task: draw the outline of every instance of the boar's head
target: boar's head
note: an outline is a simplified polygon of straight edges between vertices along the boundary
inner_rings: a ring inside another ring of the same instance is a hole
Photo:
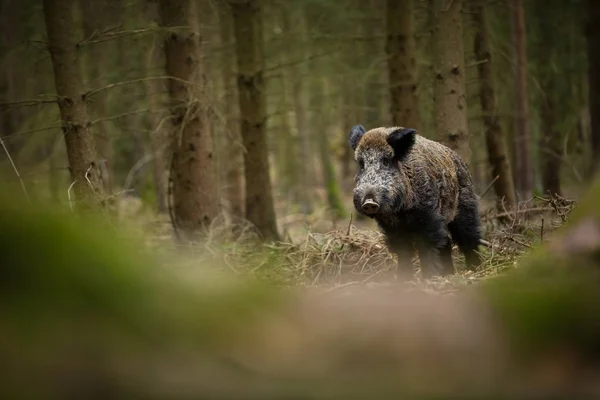
[[[355,179],[354,196],[354,205],[357,211],[372,218],[391,213],[400,208],[403,202],[403,198],[407,196],[407,191],[411,189],[406,184],[406,177],[401,170],[401,163],[405,161],[415,142],[416,129],[397,127],[372,129],[367,132],[361,124],[352,128],[349,135],[349,145],[354,150],[359,169]]]

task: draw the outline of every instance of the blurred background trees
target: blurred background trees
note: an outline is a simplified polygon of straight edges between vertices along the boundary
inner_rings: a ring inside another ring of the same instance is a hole
[[[484,204],[508,209],[538,193],[576,194],[597,167],[600,154],[600,101],[598,97],[600,37],[597,24],[600,8],[595,0],[336,0],[198,0],[152,1],[0,0],[0,136],[3,146],[0,169],[3,182],[17,181],[11,158],[33,198],[73,205],[81,203],[98,207],[136,196],[146,208],[164,217],[170,212],[174,224],[186,233],[207,229],[222,216],[234,226],[244,220],[251,222],[266,240],[287,237],[292,226],[316,229],[349,217],[355,165],[346,141],[350,127],[359,123],[369,128],[390,124],[417,127],[422,135],[448,144],[467,157]]]

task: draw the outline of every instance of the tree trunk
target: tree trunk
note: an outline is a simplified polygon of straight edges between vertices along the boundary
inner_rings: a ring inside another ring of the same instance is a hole
[[[93,135],[89,127],[89,119],[83,91],[82,80],[76,48],[77,41],[73,34],[76,30],[73,15],[73,7],[76,3],[72,0],[44,0],[43,4],[49,49],[51,57],[57,94],[59,98],[58,102],[65,141],[71,177],[74,182],[74,193],[84,208],[92,208],[101,200],[102,190],[101,169],[97,158]]]
[[[113,179],[111,167],[112,149],[112,144],[105,128],[104,122],[99,122],[91,127],[95,140],[98,155],[100,159],[103,176],[104,190],[109,197],[112,193],[112,179]],[[106,83],[101,79],[102,71],[109,66],[102,62],[105,58],[103,52],[106,48],[105,43],[91,43],[86,45],[85,60],[86,81],[89,87],[97,88],[102,86]],[[102,11],[102,6],[99,7],[97,2],[86,0],[80,0],[81,10],[82,8],[83,31],[86,39],[92,37],[92,35],[101,33],[107,26],[103,24]],[[91,117],[95,119],[107,117],[107,91],[103,91],[94,95],[94,101],[88,105],[88,110]]]
[[[386,51],[387,55],[390,93],[390,106],[393,125],[413,128],[419,130],[421,129],[417,91],[414,30],[413,29],[413,0],[387,0],[387,30]]]
[[[516,56],[516,108],[514,149],[515,157],[515,183],[516,189],[522,199],[528,199],[532,196],[533,184],[533,171],[531,157],[531,143],[529,121],[529,112],[527,90],[527,64],[526,41],[524,8],[523,10],[522,0],[510,0],[512,18],[513,22],[513,37]]]
[[[237,0],[231,1],[238,69],[237,85],[238,83],[241,130],[245,151],[244,155],[246,199],[246,216],[249,221],[254,224],[265,240],[279,240],[279,234],[277,229],[270,177],[266,131],[266,101],[264,92],[263,69],[264,58],[263,53],[262,27],[260,3],[258,0]]]
[[[273,137],[276,151],[274,152],[278,186],[279,191],[286,200],[286,202],[292,204],[297,203],[301,189],[298,184],[299,182],[299,161],[297,155],[297,145],[292,134],[289,109],[287,102],[288,98],[287,93],[288,73],[282,71],[277,80],[279,84],[279,89],[277,99],[277,110],[275,111],[278,129],[278,135]],[[287,60],[281,56],[279,62],[283,64]],[[283,55],[285,51],[279,51],[278,54]]]
[[[152,156],[151,165],[156,201],[156,208],[159,213],[164,213],[168,211],[166,182],[165,175],[165,150],[168,140],[162,121],[164,117],[164,113],[160,111],[162,105],[165,89],[163,80],[150,79],[145,81],[146,92],[148,97],[149,119],[149,125],[150,131],[148,141],[149,150]],[[147,54],[146,67],[147,75],[152,77],[153,71],[159,69],[164,59],[162,45],[157,36],[152,36],[150,40],[150,46]],[[153,2],[147,2],[144,4],[145,20],[152,23],[159,23],[159,18],[158,5]]]
[[[240,117],[236,105],[239,101],[235,79],[235,50],[223,51],[223,58],[220,70],[225,92],[224,101],[226,144],[224,154],[228,155],[225,163],[226,189],[226,197],[230,207],[229,211],[232,216],[241,219],[244,215],[244,157],[243,153],[244,149],[240,132],[240,127],[236,120]],[[233,47],[233,29],[230,10],[221,8],[219,15],[220,38],[222,47]]]
[[[298,199],[301,209],[304,214],[312,213],[313,209],[311,198],[314,174],[313,164],[309,162],[311,153],[310,138],[307,117],[307,107],[308,107],[304,85],[307,67],[305,62],[299,63],[294,63],[294,60],[306,60],[306,52],[302,43],[296,50],[297,56],[290,59],[289,62],[293,63],[289,77],[292,84],[292,96],[296,128],[298,137],[300,165],[298,167],[299,179],[298,190]],[[304,13],[298,13],[297,18],[299,26],[299,35],[301,43],[305,42],[306,36],[306,23]],[[290,10],[283,10],[283,26],[286,33],[292,32],[292,28],[290,18],[286,13]]]
[[[550,3],[546,0],[539,0],[534,3],[534,13],[540,17],[537,21],[537,36],[539,40],[532,53],[535,62],[541,93],[539,104],[540,109],[541,129],[539,140],[539,164],[541,171],[542,188],[544,193],[561,195],[561,184],[560,179],[563,153],[562,142],[563,136],[557,122],[568,118],[569,111],[574,112],[578,108],[569,104],[559,108],[560,99],[568,98],[572,89],[571,72],[569,66],[564,63],[564,59],[568,52],[568,48],[563,37],[556,29],[556,25],[562,22],[564,14],[557,14],[557,10],[550,8],[561,4],[559,0]],[[571,100],[575,105],[577,101],[575,96],[571,96]],[[555,67],[562,71],[560,75],[555,73]]]
[[[308,129],[307,116],[307,104],[306,97],[302,76],[304,68],[299,66],[292,71],[293,87],[293,99],[295,114],[295,118],[300,148],[300,155],[301,165],[299,169],[300,175],[300,191],[298,200],[303,213],[308,214],[313,213],[312,192],[314,177],[314,169],[310,162],[311,148],[310,133]]]
[[[374,106],[366,100],[364,83],[356,80],[357,71],[366,69],[366,64],[370,61],[367,55],[373,48],[365,49],[364,43],[368,43],[370,47],[373,43],[366,40],[366,34],[373,34],[368,31],[365,7],[371,5],[365,0],[357,0],[351,4],[359,10],[364,22],[355,24],[354,35],[364,40],[355,40],[345,46],[341,62],[346,66],[346,74],[339,77],[338,84],[342,93],[340,104],[340,117],[344,128],[339,130],[339,140],[342,150],[340,159],[342,184],[345,191],[351,190],[354,179],[354,152],[348,144],[348,132],[351,127],[357,124],[361,124],[367,127],[373,126],[366,121],[362,109],[363,105]],[[353,84],[347,84],[350,79]]]
[[[551,92],[553,84],[547,81],[542,87],[545,93],[549,93],[541,101],[541,123],[542,133],[540,139],[540,156],[542,180],[542,185],[544,193],[556,194],[561,195],[560,175],[562,152],[563,152],[560,132],[556,128],[556,106]]]
[[[0,1],[0,33],[2,40],[0,43],[0,58],[2,61],[2,71],[0,71],[0,102],[7,102],[14,101],[21,96],[16,94],[15,85],[18,81],[14,73],[20,69],[11,51],[14,47],[18,45],[18,38],[24,34],[20,31],[25,27],[19,23],[22,19],[18,0],[6,1]],[[19,114],[20,109],[15,107],[0,110],[0,137],[6,137],[16,132],[18,122],[22,120]],[[12,155],[17,149],[12,140],[6,140],[4,144]]]
[[[437,133],[444,143],[461,155],[466,163],[470,163],[470,156],[467,113],[467,104],[465,82],[465,69],[463,39],[462,8],[463,0],[433,0],[435,23],[433,30],[435,79],[434,84],[434,94],[435,124]]]
[[[344,217],[345,212],[343,203],[341,199],[339,186],[331,154],[332,152],[329,146],[329,142],[327,134],[331,131],[327,120],[322,113],[315,113],[315,121],[313,125],[320,128],[317,137],[320,158],[327,198],[327,204],[333,218],[335,219]],[[327,78],[324,77],[317,80],[317,84],[320,89],[316,91],[325,99],[330,98],[330,90]]]
[[[351,127],[357,124],[362,124],[367,127],[373,127],[360,120],[361,116],[357,112],[356,103],[364,103],[364,99],[356,99],[357,91],[355,87],[350,85],[342,85],[340,90],[345,94],[342,96],[341,113],[340,117],[344,122],[345,129],[340,131],[341,137],[342,152],[341,163],[342,182],[345,190],[351,190],[354,180],[356,166],[355,168],[354,152],[348,144],[348,133]],[[371,106],[369,103],[367,106]]]
[[[150,112],[150,131],[149,146],[152,157],[151,166],[158,212],[163,213],[167,211],[167,195],[165,181],[165,156],[164,152],[166,139],[162,126],[159,111],[161,107],[159,98],[161,91],[161,82],[157,80],[146,80],[146,90],[148,97],[148,104]],[[154,66],[158,64],[157,56],[159,51],[157,42],[153,42],[151,47],[148,52],[146,67],[148,71],[154,70]]]
[[[600,170],[600,24],[597,22],[600,21],[600,3],[596,0],[587,0],[588,21],[587,26],[588,68],[589,90],[589,103],[591,122],[592,160],[592,173],[598,173]]]
[[[478,63],[478,71],[480,83],[479,94],[483,118],[488,160],[492,170],[492,179],[496,179],[494,183],[494,189],[497,197],[499,210],[514,208],[516,200],[510,165],[507,153],[505,135],[501,127],[497,111],[492,69],[492,55],[490,49],[489,27],[484,7],[483,0],[475,0],[473,4],[472,15],[474,26],[474,50],[476,59]]]
[[[194,11],[190,0],[161,0],[159,4],[162,23],[165,28],[174,27],[191,26],[192,30],[188,33],[180,29],[170,31],[165,41],[166,73],[175,79],[170,79],[168,87],[170,96],[173,131],[171,136],[172,152],[173,217],[175,226],[181,228],[188,238],[209,225],[219,212],[216,179],[213,162],[213,152],[211,136],[205,108],[203,104],[205,72],[201,61],[202,39],[199,35],[195,21],[198,17]]]

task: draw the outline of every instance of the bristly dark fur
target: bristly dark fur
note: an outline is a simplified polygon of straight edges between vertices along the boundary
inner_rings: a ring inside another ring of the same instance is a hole
[[[472,177],[468,167],[458,154],[446,146],[418,135],[415,129],[399,127],[378,128],[367,131],[359,124],[350,131],[349,144],[354,150],[359,167],[354,190],[354,205],[358,212],[365,214],[361,207],[366,198],[373,199],[379,206],[377,212],[368,216],[375,219],[387,238],[389,248],[398,255],[399,265],[406,264],[412,248],[418,249],[421,264],[422,274],[426,276],[450,274],[454,272],[451,256],[451,237],[465,256],[468,268],[473,269],[481,262],[476,251],[481,237],[478,207],[478,198],[473,189]]]
[[[355,150],[357,146],[360,139],[364,134],[366,132],[364,127],[361,125],[355,125],[351,130],[349,137],[349,144],[352,149]]]
[[[402,161],[412,148],[415,142],[416,129],[401,128],[389,134],[387,141],[394,151],[394,157],[397,162]]]

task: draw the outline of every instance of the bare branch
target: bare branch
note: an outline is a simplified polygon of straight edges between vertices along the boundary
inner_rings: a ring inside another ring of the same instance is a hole
[[[483,220],[497,219],[498,218],[513,216],[514,218],[518,214],[524,214],[542,212],[554,211],[554,208],[548,207],[536,207],[534,208],[528,208],[517,210],[504,212],[492,215],[483,214],[485,215],[480,215]]]
[[[155,77],[148,77],[131,80],[113,83],[98,89],[92,90],[85,93],[83,97],[90,97],[100,92],[114,88],[131,84],[143,82],[151,80],[158,80],[163,79],[168,80],[172,80],[189,85],[194,85],[195,83],[181,79],[170,76],[157,76]]]
[[[484,64],[489,62],[488,58],[483,60],[475,61],[468,64],[465,66],[468,68],[480,65],[480,64]]]
[[[190,27],[184,26],[177,27],[171,27],[165,28],[161,27],[147,28],[127,30],[116,31],[110,32],[103,32],[99,33],[95,32],[89,37],[81,41],[77,45],[78,47],[89,44],[98,43],[118,39],[122,37],[133,35],[137,35],[146,33],[165,32],[190,29]]]
[[[484,197],[487,192],[491,189],[494,183],[498,180],[500,175],[497,175],[492,181],[486,188],[479,197]]]
[[[507,239],[511,241],[529,249],[533,247],[529,244],[522,241],[511,236],[507,236]]]
[[[54,95],[54,99],[31,99],[14,101],[6,102],[0,102],[0,109],[8,109],[16,107],[27,107],[39,105],[44,104],[53,104],[57,102],[58,96]]]
[[[9,139],[23,135],[39,132],[47,130],[58,129],[62,128],[62,124],[56,124],[58,125],[54,125],[46,127],[33,129],[14,133],[9,135],[4,136],[4,140]]]
[[[70,185],[67,191],[67,193],[70,209],[72,213],[73,211],[73,204],[71,198],[71,191],[76,182],[76,180],[74,180]]]
[[[125,180],[124,187],[124,191],[130,191],[131,184],[136,173],[146,164],[154,159],[154,158],[153,154],[146,154],[139,160],[138,160],[130,170]]]
[[[316,59],[328,56],[337,53],[341,51],[341,49],[337,49],[335,50],[318,54],[312,55],[308,57],[286,63],[279,64],[271,67],[265,68],[262,72],[266,74],[269,72],[279,69],[300,64]]]
[[[13,168],[13,169],[21,184],[22,189],[28,202],[31,203],[26,187],[22,178],[5,144],[0,135],[0,143],[4,150]]]

